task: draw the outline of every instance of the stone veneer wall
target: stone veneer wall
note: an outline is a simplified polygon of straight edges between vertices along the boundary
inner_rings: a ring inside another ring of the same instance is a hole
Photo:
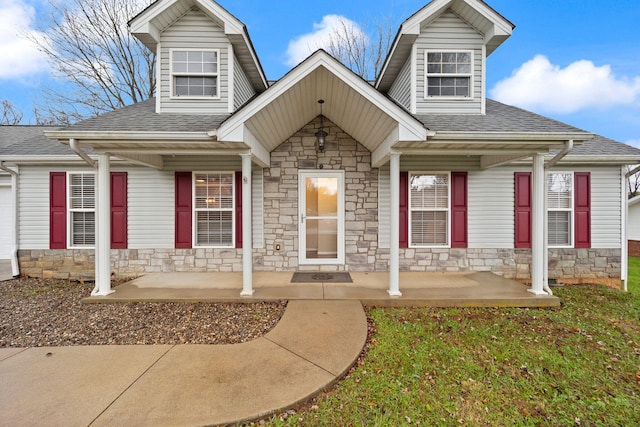
[[[264,226],[265,248],[254,250],[254,270],[259,271],[336,271],[340,270],[361,271],[387,271],[387,262],[377,260],[378,206],[378,169],[371,169],[371,152],[325,118],[324,129],[328,134],[326,148],[322,154],[316,150],[314,133],[320,128],[320,120],[317,118],[271,152],[271,168],[264,170]],[[299,265],[298,243],[298,170],[345,170],[345,266],[330,265],[320,266]],[[275,249],[280,244],[280,251]]]

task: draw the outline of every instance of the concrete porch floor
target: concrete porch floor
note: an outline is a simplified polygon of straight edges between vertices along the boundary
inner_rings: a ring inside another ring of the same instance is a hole
[[[241,298],[242,273],[181,273],[151,273],[122,284],[114,288],[116,292],[108,296],[93,296],[83,299],[87,303],[133,302],[250,302],[276,300],[359,300],[363,305],[392,307],[409,306],[453,307],[552,307],[560,305],[560,300],[554,296],[537,296],[526,291],[528,287],[514,280],[506,279],[488,272],[440,273],[400,272],[400,283],[401,297],[388,296],[388,273],[370,273],[350,272],[354,283],[290,283],[293,272],[254,272],[253,277],[254,296]]]

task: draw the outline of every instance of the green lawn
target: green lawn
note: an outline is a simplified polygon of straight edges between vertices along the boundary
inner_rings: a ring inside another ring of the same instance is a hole
[[[629,288],[634,292],[625,293],[600,286],[569,286],[557,289],[556,294],[562,299],[562,307],[556,309],[370,309],[369,313],[377,329],[366,357],[352,373],[331,391],[295,413],[271,418],[266,425],[342,425],[503,426],[623,426],[640,425],[640,271],[640,258],[630,262]]]
[[[640,257],[629,257],[628,285],[628,291],[636,293],[640,293]]]

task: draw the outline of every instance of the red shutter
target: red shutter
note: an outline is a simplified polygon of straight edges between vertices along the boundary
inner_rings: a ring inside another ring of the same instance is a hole
[[[400,180],[399,198],[400,202],[399,209],[399,248],[408,248],[409,246],[408,226],[409,222],[409,183],[408,172],[400,172]]]
[[[235,238],[235,248],[242,248],[243,241],[242,228],[242,186],[242,172],[235,172]]]
[[[67,222],[66,201],[66,172],[50,172],[50,220],[49,225],[50,249],[66,249],[66,242],[67,238],[66,227]]]
[[[111,249],[126,249],[128,246],[128,223],[127,184],[127,172],[111,172],[111,180],[110,184],[111,190],[111,213],[110,218],[111,240]]]
[[[515,211],[514,215],[515,225],[515,248],[532,248],[532,188],[531,173],[527,172],[514,172],[515,188]]]
[[[591,248],[591,240],[590,189],[590,172],[576,172],[574,176],[574,189],[575,193],[574,197],[575,233],[575,248]]]
[[[467,202],[468,198],[467,193],[467,172],[452,172],[451,175],[452,194],[451,213],[452,226],[451,245],[452,248],[467,248],[468,244],[467,218],[468,214]]]
[[[175,248],[192,248],[192,172],[175,172]]]

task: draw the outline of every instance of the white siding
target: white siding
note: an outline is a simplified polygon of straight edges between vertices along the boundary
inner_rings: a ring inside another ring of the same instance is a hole
[[[7,259],[11,256],[14,227],[13,220],[13,207],[14,205],[11,186],[5,184],[4,177],[0,177],[0,259]]]
[[[174,227],[175,221],[175,173],[170,171],[159,171],[148,168],[128,168],[128,245],[130,249],[171,248],[175,247],[175,231]]]
[[[252,86],[244,71],[238,62],[237,58],[234,58],[234,109],[238,109],[240,107],[255,95],[255,91],[254,91]]]
[[[192,10],[162,33],[161,39],[159,92],[161,111],[166,112],[213,114],[223,114],[228,113],[229,106],[228,99],[228,75],[230,71],[228,53],[229,41],[223,30],[207,17],[200,10]],[[218,82],[220,99],[171,99],[170,49],[188,49],[219,49],[219,77]]]
[[[630,240],[640,240],[640,203],[637,203],[629,207],[627,221],[627,238]]]
[[[411,81],[412,77],[411,72],[411,56],[406,62],[390,89],[389,94],[391,98],[410,111],[411,109]]]
[[[514,242],[514,168],[496,168],[494,169],[469,172],[468,177],[468,248],[514,248]]]
[[[482,80],[483,48],[483,36],[452,12],[448,11],[424,29],[416,41],[417,60],[416,75],[417,82],[416,113],[469,113],[480,114],[482,106],[482,88],[484,84]],[[473,95],[472,99],[439,100],[435,98],[425,98],[425,50],[471,50],[473,54]]]
[[[238,171],[242,170],[241,157],[238,155],[231,155],[229,156],[191,156],[169,157],[165,157],[164,166],[164,170],[179,171]]]
[[[592,234],[591,238],[592,248],[617,248],[621,247],[622,239],[621,185],[620,168],[613,165],[613,167],[602,167],[580,168],[574,170],[584,172],[591,172],[591,230]]]
[[[19,245],[20,249],[49,249],[49,175],[51,171],[60,172],[80,171],[91,172],[95,170],[87,167],[76,167],[62,166],[58,167],[36,166],[24,166],[20,168],[19,183]]]

